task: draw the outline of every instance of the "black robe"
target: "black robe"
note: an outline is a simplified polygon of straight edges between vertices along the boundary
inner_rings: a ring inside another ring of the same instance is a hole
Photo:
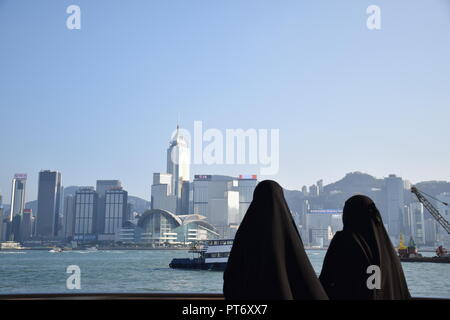
[[[331,242],[324,260],[320,280],[330,299],[398,300],[409,299],[410,295],[399,258],[384,227],[381,216],[373,201],[366,196],[358,195],[347,200],[344,207],[343,218],[344,227],[342,231],[336,233]],[[372,265],[380,267],[381,275],[380,289],[369,289],[367,283],[369,278],[369,285],[375,283],[369,277],[374,275],[373,271],[367,272],[367,268]]]
[[[279,184],[273,181],[266,180],[258,184],[254,191],[253,200],[236,234],[224,275],[224,295],[226,299],[256,299],[271,300],[294,299],[328,299],[307,256],[297,229],[294,223],[289,209],[283,195],[283,191]]]

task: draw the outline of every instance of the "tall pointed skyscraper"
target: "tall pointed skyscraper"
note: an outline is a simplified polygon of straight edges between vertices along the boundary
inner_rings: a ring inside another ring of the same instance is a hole
[[[188,181],[190,177],[190,153],[188,143],[186,139],[181,135],[180,130],[178,124],[177,127],[176,132],[173,138],[170,142],[167,151],[167,173],[172,174],[172,194],[176,196],[177,202],[181,200],[181,189],[184,181]]]

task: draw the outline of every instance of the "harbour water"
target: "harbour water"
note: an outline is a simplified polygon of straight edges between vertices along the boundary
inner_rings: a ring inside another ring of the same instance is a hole
[[[84,251],[67,251],[59,253],[54,253],[46,251],[24,250],[25,251],[0,251],[0,294],[43,293],[79,293],[83,292],[102,293],[218,293],[222,291],[223,273],[216,271],[186,270],[170,269],[168,266],[172,258],[180,258],[187,257],[191,254],[183,250],[142,250],[118,251],[114,250]],[[443,297],[450,298],[450,264],[420,263],[402,263],[407,279],[408,285],[413,296],[420,297]],[[70,290],[66,288],[66,281],[70,274],[66,273],[66,268],[70,265],[76,265],[80,267],[81,273],[81,290]],[[324,250],[308,250],[308,255],[317,273],[320,272],[325,252]]]

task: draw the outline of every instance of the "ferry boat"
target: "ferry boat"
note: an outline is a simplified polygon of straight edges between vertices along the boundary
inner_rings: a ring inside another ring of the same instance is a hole
[[[190,253],[197,255],[197,257],[191,258],[174,258],[169,265],[170,268],[179,269],[188,269],[211,270],[221,271],[225,269],[231,249],[233,243],[233,239],[221,239],[219,240],[209,240],[198,246],[191,248]]]

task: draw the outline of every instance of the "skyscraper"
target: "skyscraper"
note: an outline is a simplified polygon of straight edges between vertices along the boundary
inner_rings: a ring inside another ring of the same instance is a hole
[[[96,223],[99,219],[96,219],[97,213],[97,204],[98,196],[96,192],[93,187],[85,187],[78,190],[75,195],[75,215],[74,236],[74,240],[83,241],[92,241],[97,239],[96,234]]]
[[[72,240],[74,235],[75,219],[75,197],[71,195],[69,195],[64,198],[64,214],[63,223],[64,235],[65,239],[70,240]]]
[[[386,195],[387,199],[386,203],[387,205],[386,220],[388,227],[388,231],[390,236],[396,239],[398,238],[402,227],[403,214],[404,208],[404,184],[402,178],[392,174],[385,178]]]
[[[38,203],[36,227],[36,236],[45,239],[50,239],[56,237],[58,232],[59,224],[60,201],[61,185],[61,173],[57,171],[44,170],[39,173],[38,198]]]
[[[176,196],[172,193],[172,175],[167,173],[153,173],[153,183],[151,189],[151,209],[160,209],[169,211],[172,213],[176,213],[177,209],[177,200]]]
[[[128,195],[127,191],[123,190],[122,188],[118,187],[106,191],[105,200],[105,226],[103,235],[108,235],[112,238],[107,238],[104,240],[113,240],[118,239],[119,234],[120,230],[124,225],[127,215],[127,203]]]
[[[33,222],[32,210],[30,209],[24,209],[21,219],[20,224],[20,239],[21,241],[25,241],[30,240],[32,236]]]
[[[15,174],[12,181],[11,202],[11,206],[10,211],[9,220],[11,223],[15,215],[22,215],[25,205],[25,196],[26,186],[27,174]]]
[[[177,126],[176,132],[174,138],[170,141],[169,146],[167,150],[167,173],[172,174],[172,194],[176,196],[177,202],[177,206],[179,212],[181,209],[181,197],[183,181],[189,181],[190,175],[190,153],[188,144],[187,140],[183,137],[179,131],[179,126]]]
[[[425,228],[424,209],[423,204],[419,202],[414,202],[410,204],[410,226],[411,230],[410,233],[414,240],[418,244],[425,244],[426,242]]]
[[[97,221],[95,222],[96,228],[96,233],[100,234],[104,233],[105,223],[105,199],[107,191],[116,188],[121,188],[122,186],[120,180],[97,180],[96,185],[96,190],[98,197],[96,217]]]
[[[4,218],[3,213],[4,211],[2,199],[2,195],[0,193],[0,242],[4,240],[3,238],[4,232],[4,224],[3,220]]]
[[[248,209],[253,199],[253,194],[257,184],[257,175],[240,175],[238,181],[239,203],[239,215],[238,224],[240,224]]]

